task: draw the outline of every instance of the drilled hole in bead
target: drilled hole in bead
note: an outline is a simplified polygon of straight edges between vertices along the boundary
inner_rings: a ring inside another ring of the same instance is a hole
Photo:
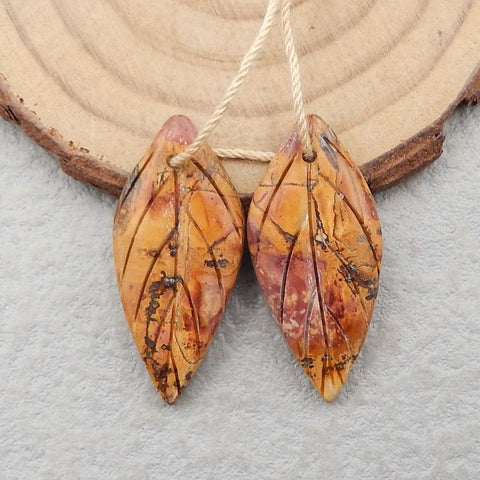
[[[302,154],[302,157],[304,161],[308,163],[312,163],[316,160],[317,156],[316,152],[314,150],[311,155],[307,155],[306,153]]]

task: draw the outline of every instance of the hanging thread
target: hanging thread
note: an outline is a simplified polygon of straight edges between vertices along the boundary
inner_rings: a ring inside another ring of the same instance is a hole
[[[287,57],[290,71],[293,102],[295,112],[301,141],[303,146],[304,156],[307,159],[312,159],[314,155],[307,122],[304,103],[303,89],[302,88],[299,62],[292,31],[291,24],[291,14],[292,0],[283,0],[282,7],[282,26],[285,52]]]
[[[270,32],[276,15],[280,6],[280,0],[270,0],[261,26],[253,43],[244,57],[237,74],[228,88],[223,100],[217,107],[210,119],[188,148],[168,161],[172,167],[179,167],[197,152],[215,129],[231,103],[240,89]],[[289,65],[293,103],[305,159],[313,159],[313,152],[307,124],[299,63],[292,32],[291,23],[291,0],[282,0],[281,7],[282,28],[284,47]],[[270,162],[276,154],[271,152],[223,148],[218,148],[213,150],[216,155],[224,158],[241,159],[265,162]]]
[[[190,146],[185,150],[170,160],[171,167],[177,167],[194,155],[207,139],[216,127],[247,76],[251,67],[269,34],[276,14],[279,6],[280,0],[270,0],[267,9],[262,25],[253,43],[241,63],[239,71],[229,87],[221,103],[219,104],[211,118]]]

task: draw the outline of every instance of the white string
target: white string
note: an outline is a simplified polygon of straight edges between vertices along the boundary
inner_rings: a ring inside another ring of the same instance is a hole
[[[262,47],[270,31],[281,0],[270,0],[267,9],[262,25],[253,43],[241,63],[240,69],[228,89],[222,102],[219,104],[211,118],[190,146],[182,152],[171,159],[169,163],[173,167],[179,167],[196,153],[216,127],[247,76],[252,65]]]
[[[213,149],[214,153],[219,157],[233,159],[241,159],[262,162],[270,162],[274,158],[275,154],[274,152],[260,151],[237,149],[217,148]]]
[[[269,34],[281,0],[270,0],[267,9],[262,25],[253,43],[241,63],[239,71],[229,87],[222,101],[217,107],[211,118],[189,147],[171,159],[169,163],[173,167],[179,167],[196,153],[212,133],[225,113],[228,107],[240,89],[243,82],[247,76],[253,63],[264,44]],[[281,16],[284,47],[289,66],[291,81],[291,89],[294,109],[305,158],[313,158],[314,154],[309,132],[304,100],[298,56],[295,45],[291,24],[291,18],[292,0],[282,0]],[[270,162],[276,154],[271,152],[224,148],[218,148],[213,150],[217,156],[225,158],[250,160],[264,162]]]
[[[308,159],[314,156],[305,110],[301,79],[299,62],[297,52],[295,46],[291,25],[291,16],[292,0],[283,0],[281,13],[284,44],[286,54],[289,66],[291,77],[291,84],[294,108],[297,120],[300,137],[302,143],[304,154]]]

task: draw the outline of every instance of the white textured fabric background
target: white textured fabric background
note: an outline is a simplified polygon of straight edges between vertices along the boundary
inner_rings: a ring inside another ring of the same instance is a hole
[[[384,232],[385,251],[378,303],[367,340],[344,392],[334,404],[324,404],[292,357],[268,311],[251,270],[244,267],[223,323],[200,370],[175,406],[169,408],[155,392],[129,334],[117,293],[111,256],[111,225],[116,200],[63,174],[56,161],[13,126],[0,121],[0,479],[6,479],[381,479],[480,479],[480,108],[462,108],[448,124],[444,155],[433,166],[396,187],[376,196]]]

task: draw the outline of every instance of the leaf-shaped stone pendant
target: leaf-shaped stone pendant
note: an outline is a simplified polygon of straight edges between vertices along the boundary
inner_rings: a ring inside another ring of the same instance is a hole
[[[114,222],[113,241],[116,272],[126,318],[139,351],[154,383],[166,402],[173,403],[196,371],[209,346],[226,306],[240,266],[244,240],[244,218],[240,200],[219,160],[208,146],[204,146],[188,161],[179,168],[173,169],[167,162],[195,138],[196,130],[188,118],[176,115],[168,120],[157,135],[152,145],[131,175],[120,198]]]
[[[318,116],[308,116],[310,135],[315,155],[313,159],[303,158],[302,146],[296,131],[289,137],[275,157],[253,197],[247,223],[248,240],[256,274],[275,317],[292,351],[324,399],[330,402],[336,398],[347,378],[364,341],[373,311],[377,291],[382,250],[381,230],[373,198],[361,173],[340,144],[331,129]]]

